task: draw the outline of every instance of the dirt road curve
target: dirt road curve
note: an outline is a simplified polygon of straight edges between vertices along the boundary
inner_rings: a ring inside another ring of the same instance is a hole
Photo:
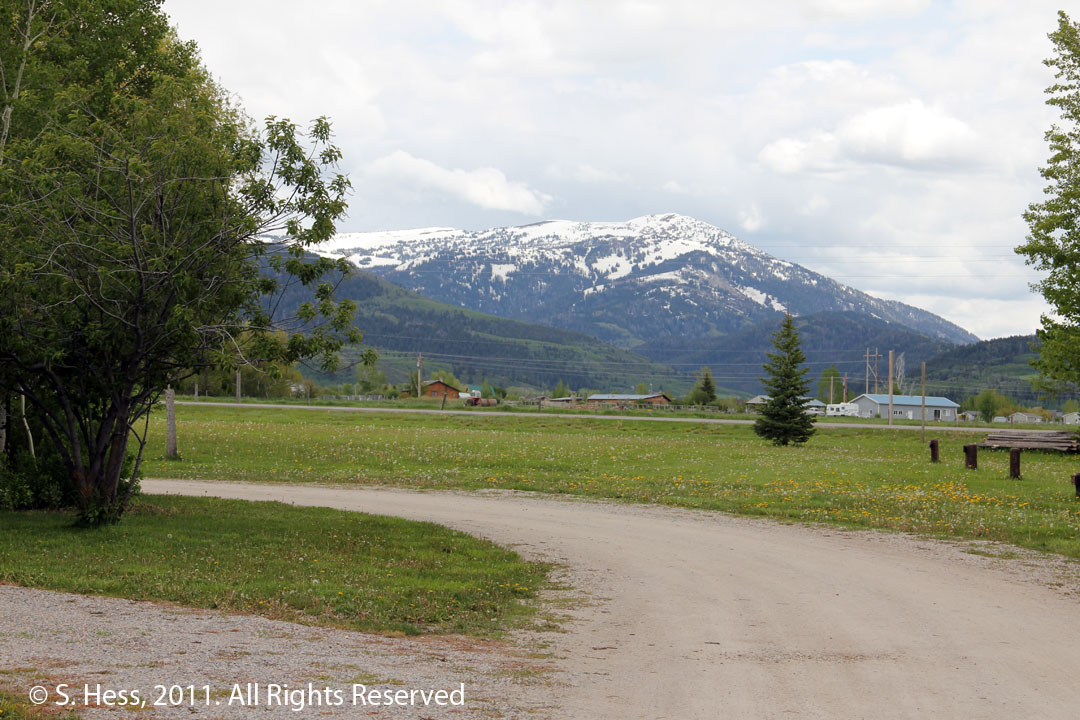
[[[1076,718],[1080,704],[1080,586],[1048,588],[1049,571],[1029,562],[987,559],[950,546],[880,534],[840,532],[669,509],[543,499],[504,494],[482,495],[146,480],[144,490],[322,505],[438,522],[517,547],[524,555],[568,563],[575,584],[595,597],[593,604],[576,610],[568,633],[557,637],[563,685],[554,689],[559,718],[640,718],[682,720],[693,718],[1040,718]]]

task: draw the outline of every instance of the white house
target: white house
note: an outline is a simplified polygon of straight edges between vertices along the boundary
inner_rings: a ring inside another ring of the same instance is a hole
[[[1072,412],[1064,414],[1062,418],[1064,424],[1069,425],[1075,425],[1080,424],[1080,412]]]
[[[1040,424],[1044,421],[1042,416],[1032,413],[1016,412],[1009,416],[1009,421],[1014,424]]]
[[[959,413],[959,419],[963,421],[973,422],[979,420],[979,412],[972,410]]]
[[[889,418],[889,394],[864,394],[855,398],[852,402],[859,407],[859,417],[874,417]],[[958,404],[944,397],[927,396],[925,400],[927,420],[955,421],[957,417]],[[922,419],[922,396],[893,395],[893,419]]]

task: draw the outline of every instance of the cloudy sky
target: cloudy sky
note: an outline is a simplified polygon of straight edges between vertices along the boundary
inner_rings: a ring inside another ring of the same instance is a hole
[[[706,220],[771,253],[877,295],[925,307],[986,338],[1033,332],[1046,306],[1028,287],[1037,277],[1011,250],[1026,234],[1021,212],[1042,194],[1038,168],[1049,156],[1042,136],[1055,117],[1042,94],[1053,75],[1040,61],[1052,53],[1046,34],[1056,27],[1058,8],[1080,17],[1080,8],[1041,0],[719,0],[490,2],[467,0],[322,0],[318,2],[166,0],[165,7],[184,38],[198,41],[207,66],[255,118],[272,114],[303,122],[321,114],[331,117],[355,191],[343,232],[437,226],[477,229],[549,219],[623,220],[651,213],[678,212]]]

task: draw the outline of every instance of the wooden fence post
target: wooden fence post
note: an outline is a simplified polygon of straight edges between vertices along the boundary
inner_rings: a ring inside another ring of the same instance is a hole
[[[977,445],[973,444],[964,445],[965,465],[967,469],[977,469],[977,454],[978,450]]]
[[[1012,448],[1010,451],[1010,460],[1009,473],[1011,479],[1021,479],[1020,461],[1021,457],[1021,448]]]
[[[929,443],[931,463],[936,463],[940,461],[939,454],[939,439],[932,439]]]
[[[1080,473],[1073,475],[1071,479],[1076,488],[1076,497],[1080,500]]]
[[[175,393],[171,386],[165,390],[167,434],[166,456],[169,460],[178,458],[177,443],[177,437],[175,413]]]

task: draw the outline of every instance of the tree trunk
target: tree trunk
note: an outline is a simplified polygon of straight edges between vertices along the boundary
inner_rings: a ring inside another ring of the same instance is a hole
[[[169,460],[178,458],[177,441],[177,436],[175,412],[175,394],[172,388],[168,387],[165,393],[167,433],[166,456]]]

